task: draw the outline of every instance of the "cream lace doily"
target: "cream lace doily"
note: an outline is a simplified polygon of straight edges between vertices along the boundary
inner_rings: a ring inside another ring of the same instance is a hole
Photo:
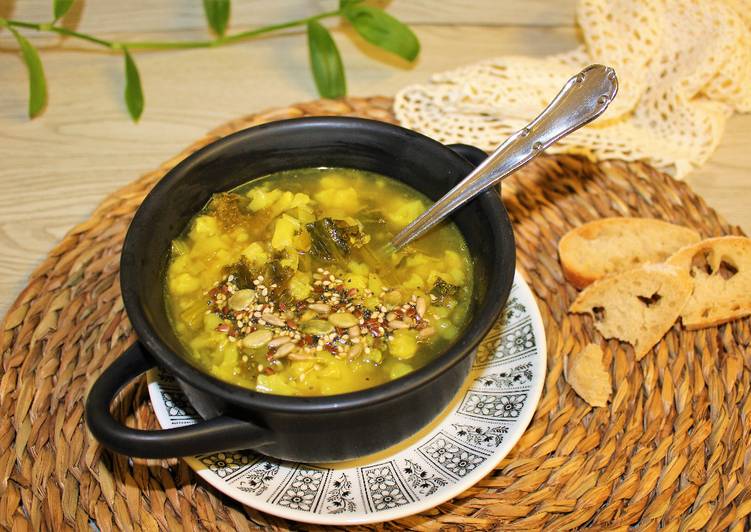
[[[429,84],[405,87],[395,98],[395,113],[401,123],[444,142],[464,142],[489,150],[534,118],[558,92],[566,80],[588,64],[601,63],[614,67],[619,76],[619,94],[602,117],[551,147],[548,151],[586,153],[597,158],[641,159],[681,177],[706,160],[719,143],[727,118],[734,112],[751,112],[751,0],[580,0],[577,6],[577,18],[585,43],[573,51],[543,58],[515,56],[501,57],[433,76]]]

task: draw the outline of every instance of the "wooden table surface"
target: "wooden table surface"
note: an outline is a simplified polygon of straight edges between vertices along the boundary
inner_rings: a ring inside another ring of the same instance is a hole
[[[146,111],[137,126],[130,121],[121,98],[124,87],[121,58],[77,41],[26,31],[25,35],[39,45],[48,80],[49,104],[46,114],[30,122],[26,117],[27,85],[25,68],[7,31],[0,32],[0,262],[0,315],[12,302],[36,265],[73,225],[85,220],[98,203],[110,192],[154,168],[212,128],[234,117],[268,108],[318,98],[309,72],[305,34],[297,29],[284,35],[219,48],[177,51],[141,52],[136,55],[146,96]],[[545,55],[569,49],[577,45],[573,0],[396,0],[386,3],[390,13],[411,24],[422,42],[422,53],[416,65],[409,66],[385,56],[330,20],[347,69],[349,95],[392,95],[405,84],[426,81],[430,74],[498,55],[511,54]],[[200,0],[131,0],[127,2],[78,0],[66,20],[86,32],[113,39],[194,39],[207,37]],[[688,182],[730,221],[751,233],[751,114],[731,117],[723,140],[708,163],[688,177]],[[336,1],[294,0],[235,0],[231,26],[236,30],[307,16],[336,7]],[[0,17],[43,22],[50,20],[51,0],[0,0]]]

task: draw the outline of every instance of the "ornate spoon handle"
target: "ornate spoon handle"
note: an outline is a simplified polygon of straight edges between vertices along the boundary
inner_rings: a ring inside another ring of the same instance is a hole
[[[455,210],[488,188],[494,185],[534,158],[556,141],[595,119],[603,113],[617,93],[618,83],[615,71],[609,67],[595,64],[589,66],[568,80],[560,92],[538,117],[525,127],[513,134],[470,174],[422,214],[409,224],[392,239],[391,243],[397,250],[422,235]]]

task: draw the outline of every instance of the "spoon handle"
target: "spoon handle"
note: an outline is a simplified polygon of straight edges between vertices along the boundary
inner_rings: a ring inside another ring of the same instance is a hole
[[[525,127],[513,134],[463,180],[433,205],[408,225],[392,239],[391,243],[397,250],[419,237],[456,209],[489,187],[497,183],[541,153],[556,141],[595,119],[604,112],[617,93],[618,83],[615,71],[611,67],[595,64],[587,67],[578,74],[568,80],[560,92],[538,117]]]

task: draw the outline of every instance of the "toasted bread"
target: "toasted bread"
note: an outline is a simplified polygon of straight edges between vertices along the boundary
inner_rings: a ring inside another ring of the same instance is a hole
[[[590,343],[581,350],[570,354],[565,368],[565,379],[579,396],[592,406],[599,407],[605,407],[611,394],[612,387],[610,374],[603,362],[603,351],[599,345]]]
[[[681,249],[671,256],[666,262],[693,276],[694,282],[693,292],[681,312],[682,323],[688,329],[692,330],[717,325],[745,316],[751,315],[751,239],[737,236],[728,236],[708,239]]]
[[[597,220],[583,225],[565,234],[561,239],[558,246],[560,259],[565,277],[575,286],[580,289],[607,275],[633,268],[641,264],[662,262],[681,247],[700,241],[700,235],[694,230],[655,219],[622,217]]]
[[[595,327],[605,338],[615,338],[630,343],[634,348],[636,359],[640,360],[664,335],[674,324],[692,292],[693,280],[687,271],[677,267],[664,264],[648,264],[623,272],[605,277],[595,282],[581,292],[570,308],[571,313],[590,313],[595,319]]]

